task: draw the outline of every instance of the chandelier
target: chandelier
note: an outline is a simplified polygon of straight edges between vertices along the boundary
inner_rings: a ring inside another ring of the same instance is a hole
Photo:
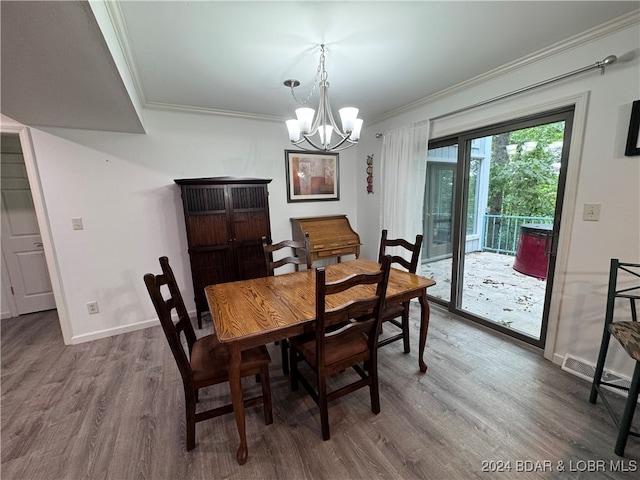
[[[297,119],[287,120],[286,123],[292,144],[304,150],[311,151],[337,151],[346,149],[354,145],[358,142],[363,121],[357,117],[359,109],[352,107],[346,107],[339,110],[342,126],[342,131],[337,125],[332,113],[329,101],[328,92],[329,85],[325,68],[325,44],[320,45],[321,54],[315,82],[309,94],[305,100],[301,101],[296,97],[294,89],[301,84],[298,80],[291,79],[284,81],[284,85],[290,88],[293,97],[298,104],[305,105],[319,86],[320,90],[320,97],[318,111],[308,107],[299,108],[295,111]],[[332,146],[331,142],[334,132],[338,138]]]

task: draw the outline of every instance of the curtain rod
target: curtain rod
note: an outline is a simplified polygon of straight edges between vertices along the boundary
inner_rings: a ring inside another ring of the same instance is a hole
[[[429,120],[433,120],[442,118],[466,111],[516,95],[554,82],[598,68],[602,76],[607,66],[611,65],[617,61],[616,55],[609,55],[601,61],[595,63],[558,76],[500,95],[489,99],[436,116],[430,118]],[[378,133],[374,137],[379,138],[384,134]]]

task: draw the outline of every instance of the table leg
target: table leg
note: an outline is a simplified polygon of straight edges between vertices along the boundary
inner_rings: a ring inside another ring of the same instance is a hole
[[[240,373],[241,355],[241,350],[238,345],[231,344],[230,347],[230,355],[229,378],[230,387],[234,414],[240,439],[240,444],[237,451],[237,458],[238,464],[242,465],[246,463],[248,458],[248,452],[246,436],[245,416],[243,396]]]
[[[418,298],[421,309],[421,315],[420,332],[419,345],[418,358],[420,371],[424,374],[427,370],[427,366],[423,358],[429,324],[430,310],[427,299],[426,288]]]

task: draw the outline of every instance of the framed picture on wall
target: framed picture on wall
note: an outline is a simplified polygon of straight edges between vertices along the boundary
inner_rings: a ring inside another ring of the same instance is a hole
[[[625,156],[635,156],[640,155],[640,100],[633,101],[630,121],[627,142],[625,152]]]
[[[339,153],[334,153],[285,150],[287,190],[287,202],[330,201],[339,200]]]

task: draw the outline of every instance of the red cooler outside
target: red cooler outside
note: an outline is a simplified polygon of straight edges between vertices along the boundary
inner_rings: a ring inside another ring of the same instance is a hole
[[[546,252],[547,242],[554,227],[550,224],[523,224],[520,228],[520,236],[513,268],[518,272],[541,279],[547,279],[548,264],[549,258]]]

